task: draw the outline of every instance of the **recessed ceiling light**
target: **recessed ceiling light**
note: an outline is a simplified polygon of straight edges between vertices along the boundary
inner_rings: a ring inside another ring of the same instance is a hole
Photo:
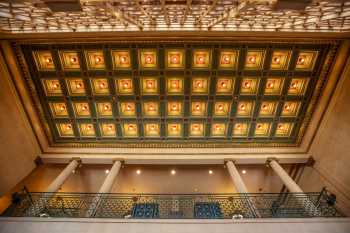
[[[107,174],[111,171],[108,169],[106,169],[105,172]]]
[[[139,168],[137,171],[136,169],[136,174],[139,175],[141,174],[141,170]]]
[[[246,174],[246,170],[242,170],[242,174]]]
[[[176,171],[175,170],[171,170],[171,175],[175,175],[176,173]]]
[[[208,171],[209,174],[213,174],[213,171],[211,170]]]

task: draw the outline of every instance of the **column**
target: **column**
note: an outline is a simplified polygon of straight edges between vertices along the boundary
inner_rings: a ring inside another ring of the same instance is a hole
[[[80,161],[76,159],[73,159],[59,175],[49,186],[46,190],[46,192],[57,192],[59,189],[64,183],[72,173],[77,167],[79,165]]]
[[[247,202],[246,204],[249,206],[255,217],[260,217],[260,214],[258,210],[255,206],[253,202],[249,197],[247,194],[248,194],[248,190],[240,175],[240,174],[235,165],[233,161],[227,161],[226,164],[226,166],[231,177],[233,181],[235,187],[237,191]]]
[[[97,195],[91,200],[91,203],[88,208],[86,213],[86,217],[93,217],[95,216],[98,209],[103,201],[103,194],[111,192],[114,182],[120,170],[122,164],[121,161],[115,161],[106,178],[99,190]]]
[[[121,161],[115,161],[103,184],[99,190],[98,193],[110,193],[111,190],[113,186],[115,178],[116,178],[120,170],[121,166]]]
[[[238,193],[248,193],[248,191],[238,171],[236,167],[232,161],[227,161],[226,164],[226,166],[231,177],[233,181],[235,187]]]
[[[289,191],[293,193],[303,193],[302,189],[296,184],[296,183],[288,174],[279,164],[276,160],[272,159],[268,161],[268,162],[270,166],[274,171],[280,178]]]
[[[291,198],[295,198],[296,203],[302,208],[304,209],[306,213],[310,216],[321,216],[322,214],[314,204],[309,198],[297,184],[280,165],[275,159],[268,160],[268,162],[270,166],[274,171],[280,178],[289,191],[293,194],[289,195]],[[294,196],[293,193],[297,193]]]

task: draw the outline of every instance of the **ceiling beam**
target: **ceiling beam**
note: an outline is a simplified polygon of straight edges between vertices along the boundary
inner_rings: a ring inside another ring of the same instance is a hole
[[[234,160],[238,164],[259,164],[264,165],[268,159],[275,158],[282,164],[292,164],[299,163],[304,164],[309,161],[310,155],[308,154],[272,154],[250,155],[240,155],[226,154],[206,155],[184,154],[180,156],[170,156],[165,154],[157,155],[141,155],[137,154],[131,155],[123,155],[117,154],[113,155],[95,154],[42,154],[40,157],[44,163],[68,163],[73,157],[75,158],[79,157],[84,164],[112,164],[116,160],[123,160],[127,164],[181,164],[185,165],[194,164],[224,164],[225,161],[230,160]]]

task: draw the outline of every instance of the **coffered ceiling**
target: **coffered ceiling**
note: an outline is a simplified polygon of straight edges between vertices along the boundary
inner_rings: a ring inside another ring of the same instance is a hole
[[[245,146],[297,146],[301,141],[322,88],[337,45],[315,43],[311,44],[275,43],[211,42],[205,43],[193,42],[145,43],[141,42],[101,43],[85,43],[56,44],[25,44],[15,47],[20,62],[47,136],[52,146],[90,146],[125,147],[139,146],[178,147],[220,147]]]
[[[334,0],[330,1],[314,0],[295,1],[291,0],[274,0],[270,1],[264,0],[253,1],[243,0],[125,0],[69,0],[63,1],[41,0],[30,1],[26,0],[0,0],[0,27],[1,31],[18,33],[25,32],[90,32],[113,31],[206,31],[210,30],[217,31],[282,31],[293,32],[297,31],[310,32],[342,32],[350,30],[350,2],[345,0]]]

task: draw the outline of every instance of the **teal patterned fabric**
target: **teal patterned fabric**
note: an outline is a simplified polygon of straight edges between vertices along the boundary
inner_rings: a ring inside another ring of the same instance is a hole
[[[223,215],[221,211],[220,204],[217,202],[199,202],[195,204],[194,209],[194,218],[199,218],[212,219],[223,218]]]
[[[138,203],[133,205],[132,217],[135,218],[159,218],[159,205],[155,203]]]

